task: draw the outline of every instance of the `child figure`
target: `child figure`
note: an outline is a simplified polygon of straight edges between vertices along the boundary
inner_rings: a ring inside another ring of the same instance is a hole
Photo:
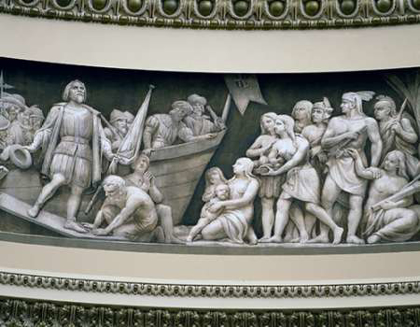
[[[202,209],[200,214],[200,218],[197,223],[192,229],[188,237],[187,238],[187,242],[192,242],[196,236],[200,233],[203,228],[209,224],[219,216],[223,212],[223,208],[216,212],[211,212],[209,209],[213,204],[222,201],[228,200],[230,197],[230,190],[228,184],[218,184],[214,190],[214,197],[204,205]]]

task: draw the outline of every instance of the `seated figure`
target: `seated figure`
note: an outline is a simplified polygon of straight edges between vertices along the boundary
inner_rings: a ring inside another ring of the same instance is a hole
[[[192,229],[187,239],[188,242],[192,242],[196,236],[200,233],[203,228],[209,224],[219,216],[222,212],[224,208],[219,208],[219,210],[213,212],[208,209],[213,205],[218,202],[228,200],[230,197],[230,190],[228,184],[220,184],[215,187],[215,197],[214,197],[204,205],[202,209],[200,214],[200,218],[198,222]]]
[[[406,241],[413,237],[419,230],[420,224],[416,211],[410,209],[414,199],[410,195],[395,201],[390,201],[389,197],[397,193],[407,185],[408,181],[404,153],[398,150],[394,150],[388,153],[384,159],[380,169],[375,167],[365,168],[359,153],[352,149],[350,153],[355,160],[356,174],[365,179],[372,180],[362,222],[362,234],[370,244],[386,241],[389,242],[401,242]]]

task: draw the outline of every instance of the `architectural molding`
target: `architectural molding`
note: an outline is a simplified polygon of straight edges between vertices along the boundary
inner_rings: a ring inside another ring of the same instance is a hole
[[[223,309],[219,310],[199,310],[152,308],[142,308],[77,304],[25,300],[10,298],[2,298],[0,302],[0,325],[18,327],[30,326],[47,327],[57,326],[88,327],[92,326],[121,327],[224,327],[310,327],[320,326],[333,327],[400,327],[418,326],[420,322],[420,307],[404,307],[363,309],[317,310],[250,310],[244,311]]]
[[[276,30],[281,29],[321,29],[382,26],[391,25],[415,24],[420,22],[420,0],[266,0],[225,0],[221,1],[211,0],[0,0],[0,12],[16,15],[77,21],[124,25],[164,27],[206,29]]]
[[[319,298],[326,297],[333,298],[396,295],[420,294],[420,281],[377,282],[373,283],[313,284],[291,285],[242,285],[238,284],[224,285],[186,284],[117,281],[82,278],[71,278],[29,274],[3,271],[0,275],[0,285],[15,286],[25,288],[46,289],[62,291],[70,291],[144,296],[159,297],[219,298],[278,298],[286,299],[303,298]]]

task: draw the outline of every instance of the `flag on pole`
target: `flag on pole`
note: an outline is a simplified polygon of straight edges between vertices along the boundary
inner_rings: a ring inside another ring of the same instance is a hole
[[[137,158],[141,144],[143,133],[144,126],[146,118],[151,97],[152,90],[154,89],[154,85],[150,85],[149,90],[130,127],[126,135],[122,141],[118,149],[117,154],[119,158],[124,158],[127,164],[131,164]],[[113,159],[111,163],[109,170],[110,173],[115,173],[118,165],[118,158]]]
[[[263,97],[259,86],[258,81],[256,76],[251,74],[230,74],[225,76],[225,82],[234,101],[236,106],[241,114],[243,116],[248,106],[251,101],[262,104],[267,105],[267,103]]]

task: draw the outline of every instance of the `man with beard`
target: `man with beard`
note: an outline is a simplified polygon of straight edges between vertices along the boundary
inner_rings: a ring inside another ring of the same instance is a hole
[[[158,220],[157,212],[153,201],[147,193],[138,187],[128,186],[123,178],[115,175],[110,175],[103,181],[103,187],[106,195],[106,199],[96,217],[93,225],[92,233],[99,236],[111,235],[124,237],[134,241],[140,240],[144,241],[147,236],[150,240],[157,238],[158,242],[162,241],[163,235],[161,228],[157,226]],[[104,223],[108,225],[104,228],[98,228]]]
[[[417,158],[417,149],[415,145],[418,139],[418,135],[414,129],[412,123],[413,119],[407,114],[402,115],[399,117],[396,110],[396,105],[393,99],[387,96],[382,95],[377,97],[377,101],[374,107],[374,113],[375,117],[379,122],[379,129],[383,144],[382,159],[385,158],[388,153],[394,150],[398,150],[404,153],[406,159],[407,173],[412,178],[418,174],[419,161]]]
[[[107,139],[101,126],[100,113],[84,103],[86,99],[86,87],[81,81],[75,80],[67,85],[63,93],[63,103],[58,103],[52,107],[43,126],[36,134],[33,143],[25,148],[33,153],[42,147],[44,156],[41,173],[49,177],[51,181],[43,187],[33,207],[28,210],[28,215],[33,218],[37,217],[42,207],[55,193],[60,187],[66,185],[70,187],[70,194],[67,204],[67,215],[64,227],[82,233],[87,231],[75,221],[80,207],[83,191],[101,181],[101,152],[105,155],[110,162],[114,157],[109,140]]]
[[[132,165],[134,172],[124,177],[125,180],[128,186],[134,186],[140,188],[149,195],[155,204],[160,225],[163,229],[165,243],[171,243],[182,244],[184,243],[173,235],[173,225],[172,210],[170,206],[163,204],[164,198],[162,194],[156,185],[154,176],[149,172],[150,162],[149,157],[144,154],[140,154],[136,161]]]
[[[324,208],[331,217],[333,216],[333,206],[342,192],[349,193],[349,198],[348,231],[346,243],[361,244],[365,243],[356,234],[362,215],[363,198],[365,194],[367,185],[367,181],[356,174],[355,165],[355,161],[349,151],[351,149],[356,150],[360,155],[365,165],[367,165],[367,161],[364,150],[368,138],[371,143],[371,167],[377,167],[381,158],[382,144],[377,122],[373,118],[365,116],[362,106],[362,100],[369,100],[373,97],[373,92],[349,92],[343,94],[341,108],[344,115],[335,117],[330,120],[321,142],[323,148],[329,152],[329,158],[327,163],[329,170],[323,188],[321,201]],[[326,227],[321,225],[321,235],[311,241],[316,242],[323,242],[328,243],[328,232],[323,231]]]

